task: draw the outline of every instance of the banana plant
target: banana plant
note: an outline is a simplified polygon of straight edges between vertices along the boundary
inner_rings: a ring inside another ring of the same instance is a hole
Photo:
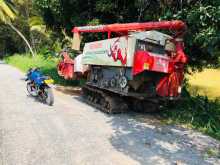
[[[35,57],[35,54],[29,42],[26,38],[21,32],[20,30],[19,32],[19,29],[15,27],[12,23],[13,20],[16,19],[16,12],[12,5],[10,4],[5,0],[0,0],[0,22],[2,22],[7,25],[11,27],[11,29],[13,29],[24,41],[28,47],[33,57],[34,55]]]

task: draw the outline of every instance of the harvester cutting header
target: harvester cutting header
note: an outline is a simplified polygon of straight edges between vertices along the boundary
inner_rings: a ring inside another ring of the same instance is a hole
[[[83,53],[71,61],[66,53],[64,53],[64,59],[58,66],[58,73],[66,78],[75,78],[80,75],[88,78],[86,84],[83,88],[83,94],[87,102],[108,113],[117,113],[123,111],[129,107],[133,107],[133,109],[144,111],[151,111],[155,110],[156,106],[167,100],[176,100],[181,95],[181,89],[184,73],[184,67],[187,62],[187,57],[184,52],[183,36],[186,26],[183,21],[167,21],[140,23],[117,24],[79,27],[75,27],[72,31],[74,35],[72,48],[76,50],[80,49],[81,34],[86,33],[107,33],[108,39],[86,43],[83,50]],[[166,30],[174,32],[173,37],[154,30]],[[111,39],[112,33],[117,37]]]

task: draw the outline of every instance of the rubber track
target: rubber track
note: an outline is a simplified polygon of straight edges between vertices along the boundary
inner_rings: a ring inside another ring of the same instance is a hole
[[[127,106],[119,96],[113,94],[107,93],[106,93],[103,91],[96,88],[91,87],[87,86],[84,86],[83,89],[83,96],[86,103],[106,113],[112,114],[125,112],[128,108]],[[97,103],[93,101],[98,99],[102,99],[103,101],[101,104],[97,104]],[[109,105],[107,109],[106,104],[110,104]],[[98,97],[100,98],[97,98]]]

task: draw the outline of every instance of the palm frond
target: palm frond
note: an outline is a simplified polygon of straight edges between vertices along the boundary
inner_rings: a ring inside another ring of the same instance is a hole
[[[6,21],[15,19],[16,17],[14,10],[10,8],[10,4],[9,6],[6,1],[2,0],[0,0],[0,17],[1,21],[6,22]]]
[[[35,31],[33,30],[43,33],[45,33],[46,29],[46,26],[42,18],[43,17],[36,16],[32,16],[34,17],[31,17],[28,21],[30,28],[31,31]]]

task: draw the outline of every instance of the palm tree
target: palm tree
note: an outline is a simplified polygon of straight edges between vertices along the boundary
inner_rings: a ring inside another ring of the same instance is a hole
[[[0,0],[0,22],[3,22],[11,27],[24,41],[28,47],[33,57],[35,55],[31,46],[25,36],[13,25],[11,21],[15,19],[16,17],[16,15],[14,11],[8,3],[4,0]]]

